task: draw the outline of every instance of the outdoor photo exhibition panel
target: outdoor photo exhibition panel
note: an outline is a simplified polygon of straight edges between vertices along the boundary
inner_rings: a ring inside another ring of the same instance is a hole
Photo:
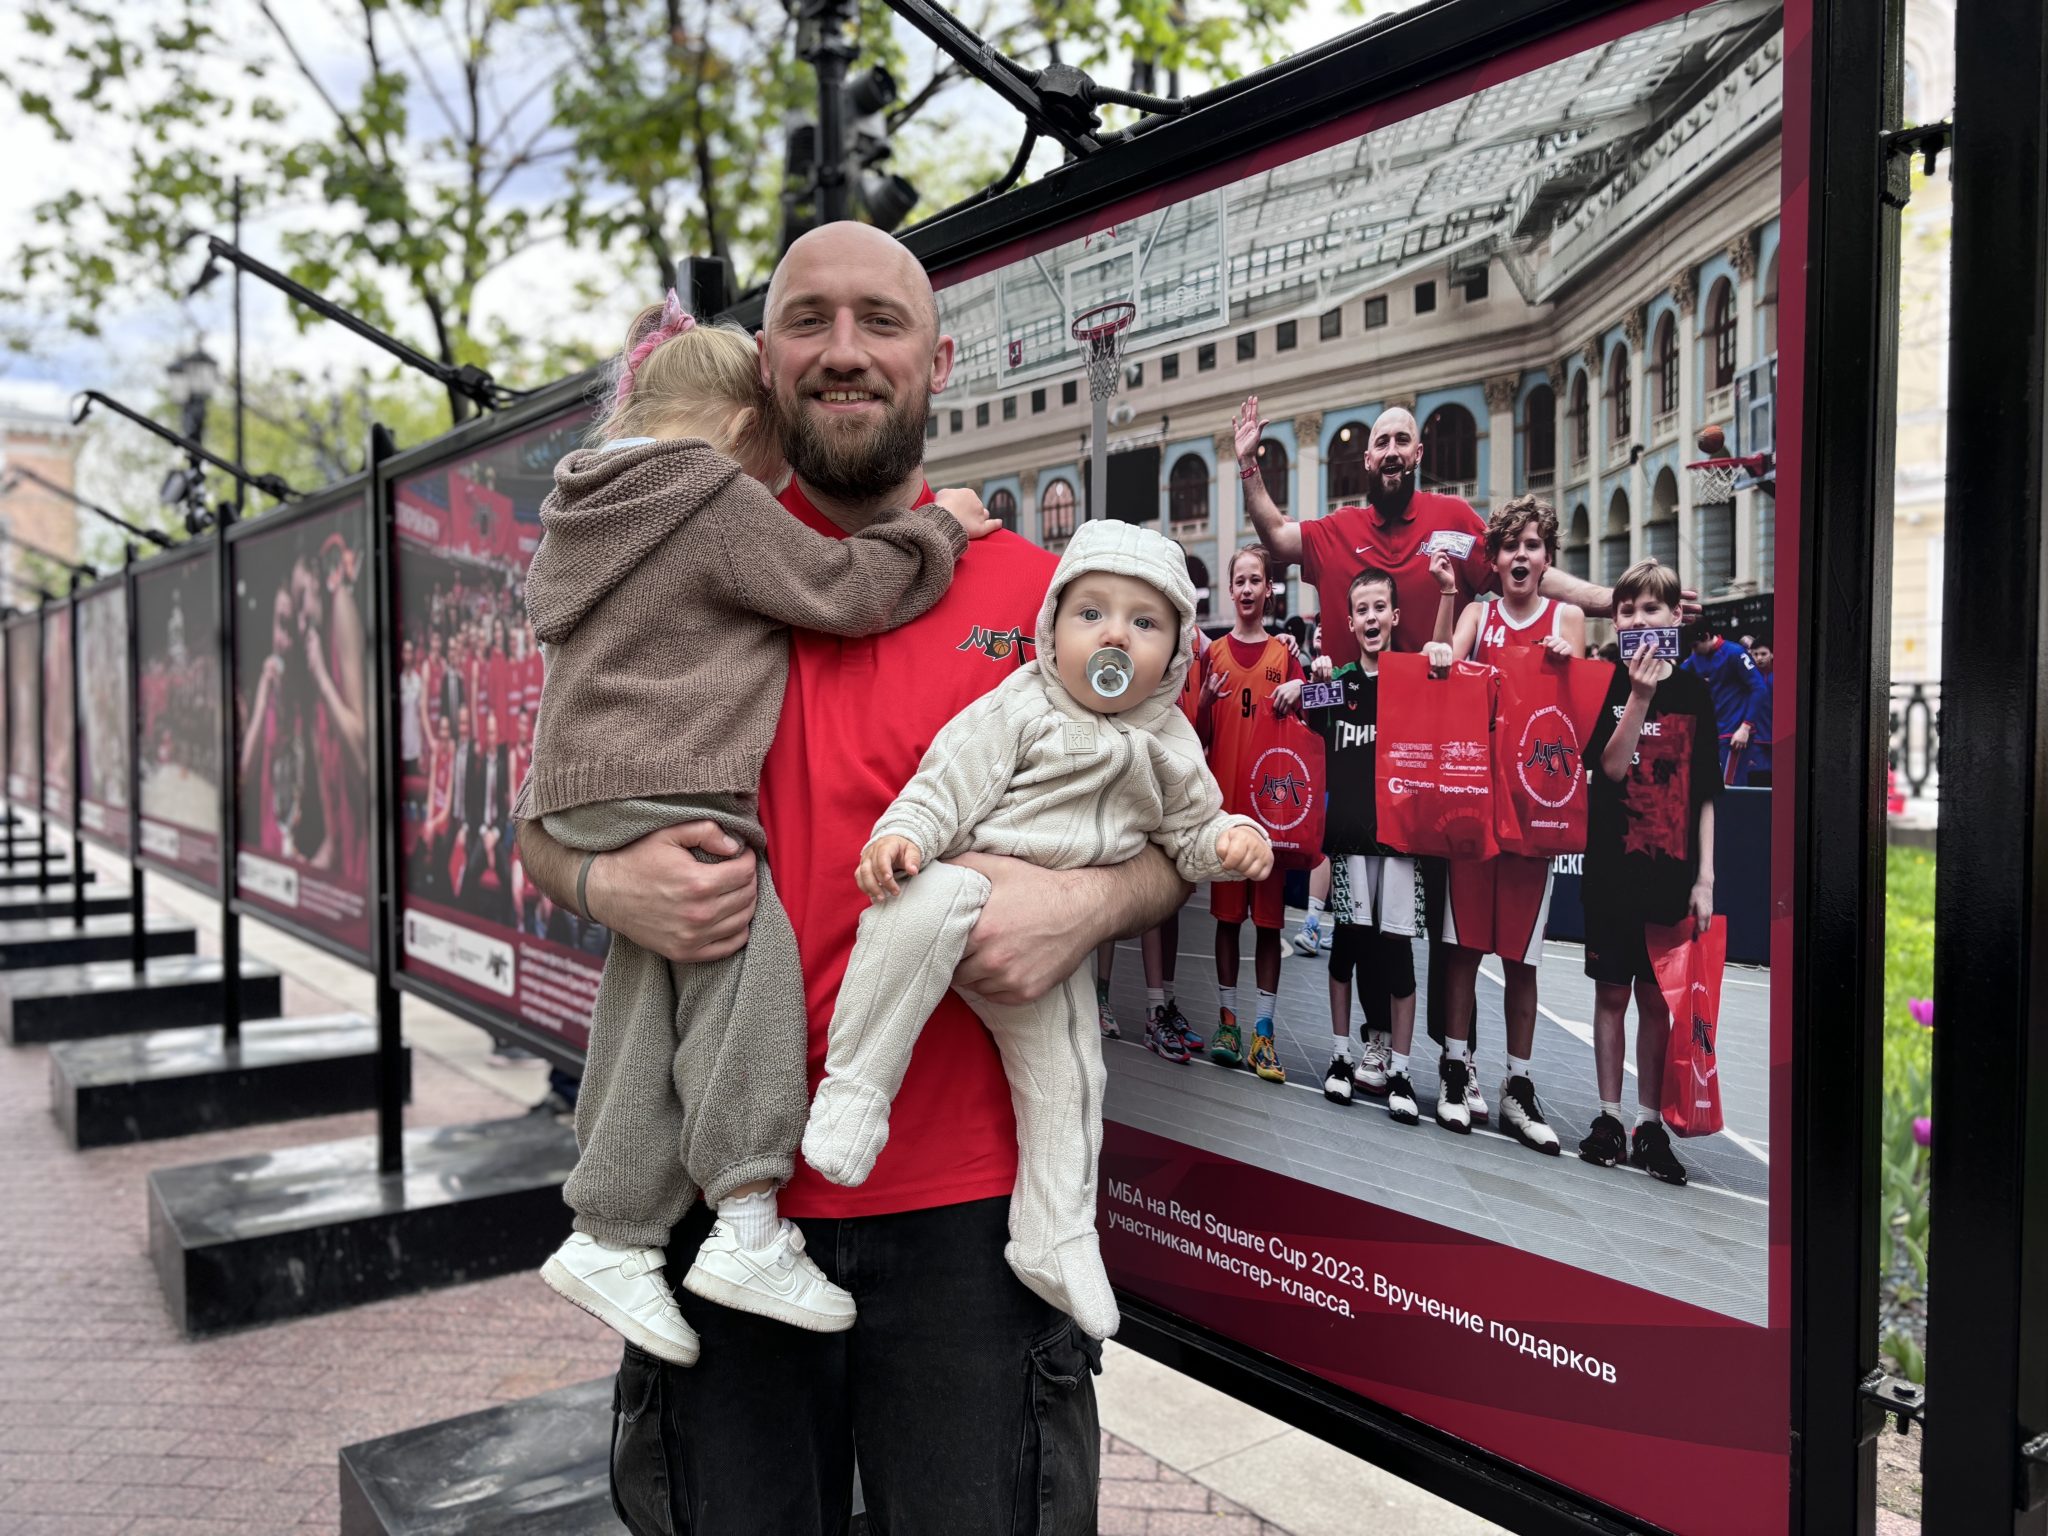
[[[591,420],[586,406],[514,422],[453,455],[395,460],[386,472],[392,525],[395,697],[390,701],[400,827],[399,972],[404,984],[485,1019],[529,1029],[556,1046],[582,1051],[608,941],[608,932],[550,901],[523,879],[510,811],[529,758],[543,671],[526,615],[523,577],[540,537],[539,510],[558,460],[577,444]]]
[[[960,365],[936,405],[928,477],[1036,504],[1038,533],[1056,548],[1085,500],[1088,377],[1065,327],[1107,301],[1135,307],[1108,436],[1110,515],[1159,521],[1222,586],[1232,550],[1254,537],[1229,455],[1236,402],[1259,394],[1282,505],[1304,522],[1366,499],[1364,445],[1376,416],[1399,405],[1422,427],[1421,487],[1488,511],[1531,491],[1555,505],[1563,568],[1605,584],[1648,555],[1679,568],[1687,586],[1727,589],[1737,548],[1760,588],[1778,592],[1778,781],[1789,782],[1800,555],[1798,485],[1808,161],[1806,86],[1807,0],[1627,5],[1346,116],[934,273]],[[1702,1536],[1787,1530],[1791,1480],[1790,1169],[1791,985],[1792,795],[1738,789],[1771,873],[1720,887],[1756,944],[1722,986],[1717,1060],[1725,1130],[1675,1143],[1691,1179],[1681,1187],[1573,1155],[1598,1111],[1591,985],[1578,944],[1543,945],[1533,1075],[1565,1155],[1545,1158],[1500,1132],[1504,995],[1499,961],[1481,966],[1477,1049],[1493,1126],[1455,1137],[1432,1125],[1438,1054],[1418,1023],[1412,1069],[1424,1123],[1397,1125],[1378,1099],[1331,1103],[1320,1090],[1330,1022],[1320,1006],[1279,1028],[1285,1085],[1207,1059],[1177,1065],[1145,1049],[1136,1029],[1104,1044],[1109,1070],[1098,1226],[1113,1278],[1128,1295],[1497,1455],[1640,1522]],[[1182,916],[1180,999],[1202,1034],[1215,1027],[1206,905],[1199,896]],[[1729,500],[1695,498],[1696,438],[1710,424],[1764,460]],[[1033,444],[1029,420],[1057,399],[1070,406],[1085,443]],[[1152,462],[1135,506],[1118,500],[1120,456]],[[1637,1101],[1632,1004],[1622,1101],[1632,1121]],[[1641,815],[1640,835],[1687,824],[1682,788],[1672,816]],[[1646,733],[1640,760],[1682,761]],[[1433,583],[1396,602],[1437,603]]]
[[[229,548],[236,604],[234,682],[238,819],[236,894],[240,908],[288,927],[362,965],[370,964],[370,733],[373,662],[369,652],[370,573],[364,488],[361,482],[305,505],[234,525]]]
[[[73,676],[73,603],[52,604],[44,615],[42,638],[42,733],[43,771],[42,808],[54,819],[68,824],[72,813],[72,754],[74,741]]]
[[[33,613],[12,619],[6,627],[6,680],[8,732],[7,789],[9,799],[16,805],[34,809],[39,807],[41,787],[40,760],[42,746],[40,697],[41,641],[42,616]]]
[[[79,819],[84,836],[115,853],[127,854],[130,842],[129,761],[133,725],[129,709],[129,659],[126,579],[115,579],[86,591],[76,605],[77,642],[81,720],[78,735],[82,791]]]
[[[220,875],[221,741],[220,611],[217,573],[210,541],[150,561],[134,571],[139,676],[136,695],[140,814],[139,856],[148,866],[201,889],[218,893]]]

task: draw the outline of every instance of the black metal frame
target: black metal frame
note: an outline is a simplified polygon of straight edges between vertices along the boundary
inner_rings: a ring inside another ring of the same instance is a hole
[[[110,592],[118,592],[124,606],[130,602],[127,566],[80,589],[72,598],[73,615],[74,675],[81,671],[78,659],[79,631],[79,612],[83,605],[103,597]],[[78,834],[83,840],[118,858],[130,861],[134,854],[131,828],[131,845],[125,849],[113,845],[104,835],[87,829],[80,819]],[[74,732],[81,739],[74,742],[74,767],[80,782],[81,793],[76,797],[82,805],[82,742],[83,720],[81,712],[74,720]],[[129,755],[132,767],[135,746],[132,739],[134,706],[132,697],[127,701],[131,736]],[[131,623],[133,610],[124,609]],[[133,803],[128,808],[132,819]]]
[[[226,891],[186,871],[166,864],[145,853],[141,841],[141,812],[139,800],[140,764],[145,747],[140,716],[140,642],[138,601],[140,580],[184,562],[217,557],[215,547],[217,534],[187,541],[177,547],[133,564],[128,571],[131,664],[130,695],[131,736],[131,765],[137,785],[132,805],[133,833],[132,863],[151,874],[173,881],[210,898],[225,900]],[[231,713],[232,696],[224,696],[221,705]],[[229,829],[223,828],[222,835],[224,849]]]
[[[4,775],[11,802],[14,734],[18,725],[12,692],[13,655],[18,636],[33,630],[35,666],[35,741],[36,767],[33,790],[26,800],[35,818],[35,852],[38,893],[46,896],[48,888],[48,816],[43,804],[44,752],[41,645],[44,610],[39,606],[19,613],[5,624],[6,635],[8,754]]]
[[[1932,1197],[1939,1256],[1931,1297],[1924,1511],[1928,1531],[2043,1533],[2048,1522],[2048,1408],[2048,1020],[2042,964],[2048,953],[2048,785],[2043,781],[2044,544],[2044,399],[2048,390],[2048,15],[2040,8],[1963,0],[1957,6],[1948,468],[1950,518],[1972,554],[1946,573],[1942,691],[1942,805],[1937,842]]]
[[[555,1064],[580,1072],[584,1055],[554,1034],[480,1003],[436,981],[406,972],[402,965],[403,861],[398,852],[400,792],[395,757],[383,744],[397,741],[394,649],[398,632],[397,562],[402,547],[396,533],[396,486],[400,480],[461,458],[580,409],[595,410],[592,394],[597,373],[593,370],[553,384],[488,417],[473,420],[429,442],[379,460],[375,468],[372,497],[373,538],[379,551],[383,624],[378,637],[380,678],[377,739],[383,810],[388,814],[382,842],[390,876],[382,936],[391,986],[444,1009],[502,1039],[517,1043]]]
[[[277,534],[300,522],[336,512],[353,499],[361,519],[365,565],[371,558],[369,498],[373,483],[367,473],[359,473],[259,517],[235,519],[225,530],[230,592],[236,591],[235,547],[245,539]],[[366,949],[358,951],[337,939],[239,894],[238,878],[230,884],[229,907],[234,913],[277,929],[329,955],[366,970],[373,970],[377,920],[373,870],[371,888],[367,893],[371,930]],[[234,633],[230,632],[225,685],[230,718],[236,698]],[[226,775],[238,778],[238,749],[224,768]],[[370,714],[370,750],[376,752],[376,708]],[[366,818],[376,813],[374,786],[363,810]],[[374,692],[379,684],[373,669],[365,675]],[[375,631],[373,618],[366,620],[366,636]],[[239,828],[237,824],[235,853],[238,867]],[[366,569],[364,578],[375,580]]]

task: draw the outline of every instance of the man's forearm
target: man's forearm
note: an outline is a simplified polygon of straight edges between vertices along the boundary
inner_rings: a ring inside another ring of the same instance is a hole
[[[586,915],[577,901],[576,886],[583,854],[564,845],[548,834],[538,820],[523,820],[517,823],[517,840],[527,878],[555,903],[581,916]]]
[[[1245,507],[1255,532],[1275,562],[1289,566],[1300,563],[1303,554],[1300,527],[1289,519],[1273,500],[1258,474],[1243,480]]]
[[[1577,605],[1586,615],[1611,618],[1613,609],[1613,589],[1576,576],[1556,566],[1552,566],[1543,574],[1539,592],[1544,596]]]
[[[1080,909],[1094,914],[1100,930],[1095,942],[1136,937],[1152,930],[1184,904],[1193,889],[1180,876],[1172,861],[1157,847],[1149,844],[1141,853],[1119,865],[1090,867],[1073,873],[1084,882]]]

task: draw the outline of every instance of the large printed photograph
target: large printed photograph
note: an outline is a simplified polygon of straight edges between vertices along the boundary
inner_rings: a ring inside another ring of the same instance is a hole
[[[1208,637],[1201,723],[1231,811],[1302,783],[1242,769],[1293,730],[1313,741],[1331,860],[1292,891],[1204,886],[1174,924],[1098,964],[1109,1082],[1098,1224],[1113,1279],[1129,1291],[1677,1532],[1783,1530],[1789,1370],[1784,1169],[1773,1165],[1773,1086],[1791,1025],[1770,959],[1774,828],[1774,664],[1771,593],[1796,574],[1796,512],[1776,461],[1797,439],[1797,348],[1806,150],[1787,119],[1788,24],[1804,37],[1805,5],[1725,0],[1697,7],[1644,3],[934,279],[960,360],[927,428],[927,480],[971,487],[1016,530],[1058,551],[1090,512],[1153,526],[1182,545]],[[1451,850],[1415,797],[1451,804],[1441,764],[1466,752],[1534,819]],[[1636,706],[1619,644],[1657,627],[1671,656]],[[1547,592],[1550,569],[1611,595],[1578,618]]]
[[[41,646],[41,619],[33,615],[9,623],[5,631],[8,740],[7,785],[9,800],[34,808],[40,799],[42,736],[40,701]]]
[[[73,680],[73,607],[67,604],[50,608],[44,616],[42,631],[42,669],[43,809],[58,820],[68,822],[72,812],[72,758],[74,737]]]
[[[136,615],[139,667],[137,698],[140,795],[140,854],[157,866],[208,887],[219,887],[221,784],[221,702],[219,594],[214,561],[202,553],[152,563],[136,571]]]
[[[403,870],[400,957],[404,970],[582,1049],[609,938],[607,930],[554,903],[524,878],[510,811],[530,756],[544,670],[525,611],[524,574],[540,539],[539,513],[557,461],[576,445],[589,422],[579,411],[398,481],[395,492],[397,694],[393,745],[399,756]]]
[[[124,586],[118,582],[82,597],[77,607],[80,719],[78,738],[82,790],[79,818],[83,834],[115,852],[126,853],[129,844],[130,752],[131,730],[127,599]]]
[[[367,961],[369,952],[370,740],[371,697],[365,526],[360,496],[328,511],[297,517],[275,530],[255,526],[231,545],[235,599],[235,693],[237,760],[237,893],[242,900],[309,929]]]

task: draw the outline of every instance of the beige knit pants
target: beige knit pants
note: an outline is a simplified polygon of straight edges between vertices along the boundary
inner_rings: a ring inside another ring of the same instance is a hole
[[[613,932],[595,1005],[576,1119],[580,1158],[563,1191],[577,1229],[618,1247],[663,1247],[699,1191],[714,1205],[738,1186],[764,1179],[788,1181],[806,1110],[807,1018],[795,938],[763,861],[758,867],[756,903],[748,945],[722,961],[679,966]],[[655,830],[707,819],[758,852],[765,842],[751,803],[736,796],[710,796],[602,802],[544,816],[545,830],[569,847],[595,852],[617,848]]]
[[[1114,1334],[1119,1318],[1094,1229],[1105,1073],[1092,980],[1086,965],[1036,1004],[1003,1006],[963,990],[960,995],[986,1024],[1000,1053],[1012,1096],[1018,1144],[1018,1170],[1010,1207],[1006,1260],[1025,1285],[1099,1339]],[[923,1026],[948,989],[991,888],[983,875],[941,860],[902,883],[902,893],[864,912],[830,1028],[826,1067],[803,1138],[804,1157],[821,1175],[845,1186],[865,1181],[887,1139],[889,1110]]]

